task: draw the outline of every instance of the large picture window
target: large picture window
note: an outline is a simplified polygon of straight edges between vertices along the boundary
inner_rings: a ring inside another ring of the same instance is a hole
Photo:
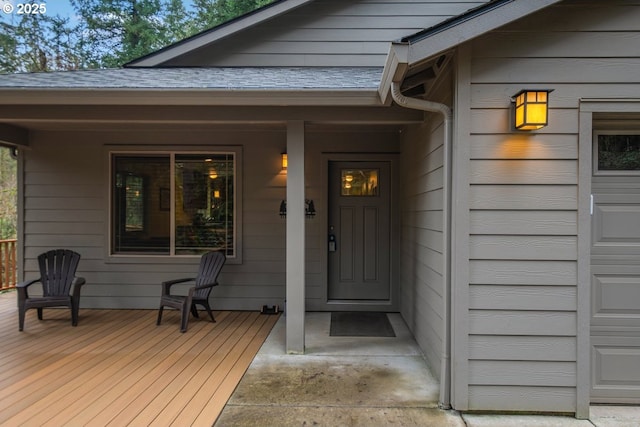
[[[116,254],[198,255],[211,250],[223,250],[227,257],[235,257],[237,250],[236,203],[236,155],[232,152],[219,153],[180,153],[150,154],[112,153],[112,222],[111,253]]]

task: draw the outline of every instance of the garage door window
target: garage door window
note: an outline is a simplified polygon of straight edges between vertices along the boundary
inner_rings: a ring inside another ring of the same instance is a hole
[[[595,134],[594,155],[594,159],[596,163],[594,169],[599,174],[640,174],[640,131],[630,132],[624,132],[600,131]]]

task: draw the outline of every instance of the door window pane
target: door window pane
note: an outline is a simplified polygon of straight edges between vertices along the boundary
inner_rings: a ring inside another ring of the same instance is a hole
[[[341,169],[341,196],[378,196],[378,181],[379,171],[376,169]]]

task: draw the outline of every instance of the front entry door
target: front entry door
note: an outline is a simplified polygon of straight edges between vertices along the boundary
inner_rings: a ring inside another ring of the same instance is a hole
[[[391,211],[390,207],[391,191],[390,162],[365,162],[354,161],[350,162],[329,162],[329,213],[328,296],[329,300],[360,300],[381,301],[390,299],[390,273]]]

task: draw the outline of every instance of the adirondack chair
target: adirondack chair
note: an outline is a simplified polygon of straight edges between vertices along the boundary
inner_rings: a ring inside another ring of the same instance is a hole
[[[38,319],[43,320],[43,308],[65,306],[71,309],[72,326],[77,326],[81,286],[86,283],[84,278],[75,276],[76,271],[81,255],[71,250],[58,249],[39,254],[38,259],[40,274],[40,278],[21,282],[16,285],[18,293],[19,330],[23,332],[25,313],[28,309],[36,308],[38,313]],[[42,296],[29,296],[28,288],[39,281],[42,285]]]
[[[226,260],[226,256],[221,252],[213,251],[204,254],[201,258],[197,277],[193,278],[185,278],[166,281],[162,283],[162,291],[157,321],[157,325],[161,324],[163,309],[166,306],[181,310],[181,328],[180,330],[183,334],[187,330],[190,311],[197,319],[199,316],[197,310],[196,305],[200,305],[204,307],[213,322],[215,321],[209,302],[209,297],[213,287],[218,285],[217,278]],[[171,288],[173,285],[193,281],[195,286],[189,288],[187,295],[171,294]]]

